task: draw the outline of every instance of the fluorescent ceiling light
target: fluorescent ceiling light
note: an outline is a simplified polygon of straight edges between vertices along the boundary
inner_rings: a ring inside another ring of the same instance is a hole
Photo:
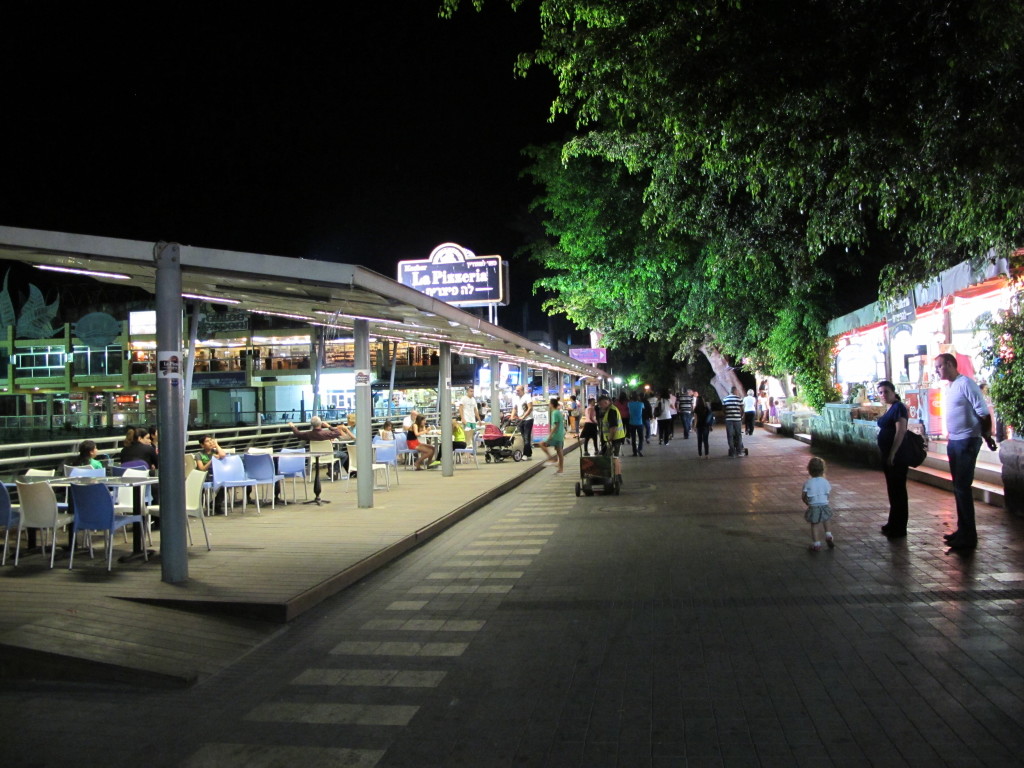
[[[185,293],[181,293],[183,298],[198,300],[214,303],[237,305],[241,303],[241,301],[227,298],[208,296],[199,294]]]
[[[303,315],[293,314],[262,310],[249,309],[249,313],[287,318],[306,321],[312,321],[311,317]]]
[[[106,272],[93,270],[54,266],[50,265],[35,265],[37,269],[48,271],[60,272],[95,277],[128,280],[132,278],[128,275],[119,273]]]
[[[337,312],[333,312],[321,310],[315,310],[313,313],[332,317],[337,316],[341,319],[359,319],[373,322],[388,323],[396,324],[397,320],[370,316],[354,315],[343,311]]]

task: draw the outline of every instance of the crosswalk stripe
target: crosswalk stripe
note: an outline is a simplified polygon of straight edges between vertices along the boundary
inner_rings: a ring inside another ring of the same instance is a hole
[[[512,590],[512,585],[449,585],[445,586],[425,585],[418,585],[410,588],[410,593],[417,594],[472,594],[476,593],[485,594],[504,594]]]
[[[210,743],[203,745],[182,764],[183,768],[277,768],[281,766],[302,766],[306,768],[374,768],[384,755],[385,750],[351,749],[347,748],[225,743]]]
[[[342,724],[382,726],[406,726],[420,707],[412,705],[378,705],[368,704],[269,702],[257,706],[246,715],[244,719],[262,722],[275,722],[317,724]]]
[[[373,641],[342,641],[329,652],[333,655],[396,656],[427,657],[435,656],[442,657],[460,656],[468,648],[468,643],[449,642],[433,642],[421,643],[417,642]]]
[[[479,631],[487,623],[483,620],[439,619],[374,619],[363,624],[359,629],[364,630],[407,631],[428,631],[451,632]]]
[[[426,575],[427,579],[435,580],[442,579],[446,580],[457,579],[516,579],[520,578],[524,575],[524,571],[460,571],[456,572],[437,572]]]
[[[414,688],[437,687],[447,674],[443,671],[429,670],[361,669],[310,668],[304,671],[291,682],[296,685],[359,686],[364,687],[409,687]]]

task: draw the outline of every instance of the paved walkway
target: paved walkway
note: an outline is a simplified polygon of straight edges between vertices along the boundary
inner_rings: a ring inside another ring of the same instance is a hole
[[[198,520],[191,521],[195,544],[189,551],[189,581],[175,585],[162,583],[159,559],[117,565],[107,574],[101,547],[94,561],[77,553],[74,571],[68,571],[66,554],[60,552],[55,570],[41,554],[23,555],[19,566],[0,569],[0,676],[69,677],[169,685],[192,684],[217,672],[279,631],[281,622],[289,621],[455,523],[540,470],[539,454],[530,462],[501,461],[457,464],[454,476],[445,479],[438,470],[418,472],[402,469],[388,491],[376,492],[372,509],[358,509],[355,482],[323,482],[324,506],[289,504],[255,514],[252,504],[244,516],[238,503],[230,515],[206,518],[213,549],[207,552]],[[128,554],[131,545],[117,541],[118,554]]]
[[[1019,766],[1024,747],[1024,525],[1000,509],[979,504],[980,547],[973,553],[948,552],[940,542],[955,517],[952,496],[930,486],[912,485],[910,536],[891,542],[878,533],[885,507],[881,473],[830,461],[837,547],[809,554],[799,495],[811,449],[797,441],[756,433],[747,459],[724,458],[724,430],[714,429],[712,460],[697,460],[694,440],[649,447],[645,459],[626,458],[622,496],[575,498],[572,477],[544,471],[380,571],[304,614],[229,667],[187,690],[139,693],[129,689],[20,686],[0,691],[0,714],[8,726],[4,749],[12,764],[64,765],[70,753],[78,763],[208,766],[339,765],[383,768],[445,766],[607,766],[669,768],[708,766]],[[54,739],[53,712],[66,713]],[[126,711],[143,730],[125,728]]]

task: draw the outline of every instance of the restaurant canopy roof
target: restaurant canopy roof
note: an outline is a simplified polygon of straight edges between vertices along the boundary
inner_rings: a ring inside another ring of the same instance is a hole
[[[231,305],[235,308],[344,332],[352,328],[353,319],[368,319],[372,337],[432,346],[449,341],[453,352],[485,358],[495,354],[502,361],[561,371],[580,377],[602,378],[606,374],[445,303],[360,266],[303,259],[184,246],[179,246],[183,295]],[[78,271],[102,282],[133,285],[155,294],[157,243],[0,226],[0,259],[15,260],[47,268]]]

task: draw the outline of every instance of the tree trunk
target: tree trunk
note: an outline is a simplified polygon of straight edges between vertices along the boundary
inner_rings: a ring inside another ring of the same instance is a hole
[[[715,374],[711,382],[720,398],[729,395],[733,386],[742,393],[743,387],[733,368],[725,357],[719,350],[704,344],[700,349],[708,360]]]

